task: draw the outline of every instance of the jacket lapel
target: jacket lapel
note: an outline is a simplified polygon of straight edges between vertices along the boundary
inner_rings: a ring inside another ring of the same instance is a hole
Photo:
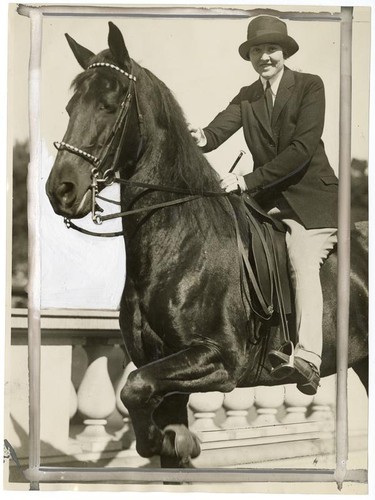
[[[271,125],[268,116],[265,99],[264,98],[264,91],[263,86],[260,79],[254,84],[254,89],[251,98],[251,103],[254,113],[264,128],[268,133],[272,138],[273,136]]]
[[[295,79],[294,75],[292,71],[285,67],[284,73],[280,82],[274,105],[272,116],[272,126],[276,123],[282,110],[289,99],[292,93],[292,88],[295,83]]]

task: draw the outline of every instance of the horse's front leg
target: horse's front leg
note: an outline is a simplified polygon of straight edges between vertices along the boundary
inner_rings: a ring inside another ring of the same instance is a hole
[[[135,430],[137,451],[142,456],[148,457],[159,454],[163,457],[177,458],[182,465],[199,454],[200,449],[197,437],[188,431],[186,418],[182,417],[180,412],[175,420],[172,415],[167,419],[163,408],[163,413],[156,411],[154,420],[153,413],[162,402],[165,396],[175,393],[181,393],[186,395],[196,392],[218,391],[227,392],[233,389],[236,384],[233,374],[225,366],[221,357],[216,350],[208,346],[199,345],[191,347],[185,350],[144,366],[130,374],[126,384],[121,393],[122,400],[129,412]],[[174,424],[164,426],[168,420]],[[170,406],[170,412],[174,409]]]
[[[164,431],[163,448],[165,449],[169,444],[169,452],[163,452],[160,457],[160,464],[162,468],[190,467],[191,463],[177,456],[174,449],[175,443],[176,430],[180,435],[183,428],[185,434],[188,433],[188,408],[189,394],[175,393],[164,397],[152,416],[153,420],[158,427]],[[191,434],[190,442],[195,451],[191,452],[194,456],[199,453],[200,448],[199,444],[194,435]]]

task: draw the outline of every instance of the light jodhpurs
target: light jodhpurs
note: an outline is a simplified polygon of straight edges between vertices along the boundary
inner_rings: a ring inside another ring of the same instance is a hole
[[[322,327],[323,317],[323,298],[320,277],[320,268],[337,241],[337,229],[332,228],[307,229],[299,222],[297,217],[286,202],[280,204],[269,212],[272,216],[282,221],[287,228],[286,239],[291,277],[295,293],[295,303],[298,339],[294,355],[314,364],[320,370],[323,339],[323,331]]]

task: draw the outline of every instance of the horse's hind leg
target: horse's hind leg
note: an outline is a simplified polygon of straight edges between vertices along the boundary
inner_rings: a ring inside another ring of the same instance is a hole
[[[198,440],[187,428],[186,418],[179,408],[176,420],[172,416],[166,419],[165,409],[172,406],[174,399],[166,400],[165,407],[156,412],[156,420],[152,419],[154,412],[166,396],[178,393],[189,394],[195,392],[213,391],[214,390],[226,392],[234,388],[235,384],[216,349],[206,346],[200,345],[190,347],[185,350],[144,366],[130,374],[126,384],[121,394],[122,400],[129,412],[135,430],[137,450],[140,455],[147,457],[154,455],[160,455],[164,457],[178,458],[181,464],[187,463],[191,457],[197,456],[200,451]],[[162,427],[168,421],[177,425]]]
[[[366,357],[352,365],[352,367],[355,372],[358,376],[365,388],[368,395],[369,374],[369,359],[370,358]]]

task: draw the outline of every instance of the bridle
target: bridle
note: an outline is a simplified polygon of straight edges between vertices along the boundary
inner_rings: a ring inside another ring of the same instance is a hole
[[[126,134],[128,127],[131,105],[134,100],[135,103],[141,140],[138,149],[137,156],[139,156],[142,145],[143,131],[143,117],[140,111],[136,88],[136,78],[133,73],[129,73],[114,64],[102,62],[97,62],[88,66],[86,70],[102,67],[112,69],[120,73],[129,79],[130,83],[125,97],[121,103],[119,113],[108,137],[100,152],[98,157],[91,154],[78,147],[63,141],[59,142],[55,140],[54,145],[59,151],[64,150],[81,157],[92,165],[91,174],[91,183],[90,187],[92,194],[92,203],[91,210],[93,223],[101,224],[103,220],[101,216],[96,212],[98,194],[100,184],[107,186],[111,185],[115,180],[115,174],[118,169],[120,156],[125,142]],[[64,221],[68,227],[74,227],[69,219],[65,218]]]

